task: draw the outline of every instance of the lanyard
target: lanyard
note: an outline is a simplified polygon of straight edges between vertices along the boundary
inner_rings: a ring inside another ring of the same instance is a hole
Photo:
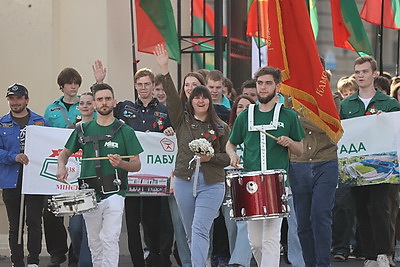
[[[274,110],[273,119],[269,125],[254,125],[254,115],[255,111],[254,109],[255,105],[251,104],[249,107],[248,114],[248,131],[253,131],[264,130],[262,131],[271,130],[276,130],[278,127],[278,123],[280,111],[283,104],[281,103],[277,103],[274,108]],[[261,167],[261,171],[263,172],[267,170],[268,170],[267,161],[267,145],[266,136],[262,133],[260,131],[260,149]]]

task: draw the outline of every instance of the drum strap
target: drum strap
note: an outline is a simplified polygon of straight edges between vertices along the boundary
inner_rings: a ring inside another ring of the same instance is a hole
[[[248,111],[248,131],[253,131],[264,130],[262,131],[271,130],[277,130],[280,111],[283,104],[281,103],[277,103],[274,108],[274,110],[273,119],[269,125],[254,125],[254,121],[255,105],[253,104],[250,105]],[[266,135],[260,132],[260,149],[261,167],[261,171],[265,171],[268,170],[267,159],[267,140]]]
[[[84,135],[83,124],[81,123],[76,126],[76,128],[78,135],[78,139],[81,144],[85,144],[92,141],[95,157],[100,157],[100,153],[99,142],[104,140],[109,141],[113,138],[118,131],[124,124],[124,122],[120,120],[118,120],[113,126],[109,133],[102,135],[90,136],[86,136]],[[101,161],[99,160],[95,160],[95,162],[96,176],[99,178],[103,177],[102,173],[101,172]]]

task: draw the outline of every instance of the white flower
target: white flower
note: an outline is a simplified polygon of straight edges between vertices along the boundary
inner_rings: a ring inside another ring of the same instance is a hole
[[[193,140],[189,143],[189,147],[192,152],[200,154],[209,156],[213,156],[214,154],[214,150],[210,142],[207,140],[203,138],[198,139]]]

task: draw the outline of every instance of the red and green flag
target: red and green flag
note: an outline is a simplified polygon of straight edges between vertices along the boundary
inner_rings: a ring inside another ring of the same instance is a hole
[[[266,45],[266,40],[268,37],[268,0],[247,0],[247,9],[248,13],[247,26],[246,35],[254,37],[255,42],[258,47],[262,47]]]
[[[334,42],[334,46],[352,50],[356,52],[361,56],[366,55],[373,55],[370,43],[364,27],[361,20],[356,4],[354,0],[330,0],[331,5],[332,17],[332,22]]]
[[[137,35],[137,45],[138,51],[152,54],[156,45],[162,43],[166,48],[169,54],[170,58],[179,62],[180,62],[180,53],[179,44],[173,10],[170,0],[135,0]]]
[[[206,1],[202,0],[193,0],[193,36],[209,36],[211,37],[198,37],[192,38],[193,43],[196,44],[193,48],[195,51],[204,52],[202,53],[195,53],[194,56],[195,61],[199,68],[214,69],[215,67],[215,58],[214,56],[215,44],[214,40],[211,36],[214,36],[215,30],[215,14],[213,9]],[[226,36],[227,32],[226,26],[223,24],[223,35]]]
[[[307,8],[305,1],[269,0],[268,11],[268,21],[270,30],[267,41],[268,45],[268,65],[278,68],[282,70],[283,82],[280,90],[283,94],[292,96],[293,108],[320,128],[326,132],[330,139],[336,142],[341,138],[343,131],[338,113],[333,98],[326,72],[324,69],[320,60],[316,43],[311,25]]]
[[[387,28],[395,29],[400,30],[400,0],[366,0],[360,14],[361,18],[366,21],[372,24],[381,25],[381,20],[382,2],[384,5],[383,26]]]
[[[193,36],[213,36],[215,27],[214,26],[214,10],[203,0],[193,0]],[[192,40],[196,45],[192,48],[196,51],[205,53],[195,53],[194,56],[195,61],[199,68],[214,69],[214,64],[215,60],[214,53],[215,45],[214,40],[209,37],[201,37],[197,38],[192,38]]]

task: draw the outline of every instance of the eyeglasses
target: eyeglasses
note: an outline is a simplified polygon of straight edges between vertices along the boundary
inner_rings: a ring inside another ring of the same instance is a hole
[[[138,88],[142,88],[146,87],[147,88],[151,86],[153,84],[151,82],[148,82],[144,83],[136,83],[136,87]]]

